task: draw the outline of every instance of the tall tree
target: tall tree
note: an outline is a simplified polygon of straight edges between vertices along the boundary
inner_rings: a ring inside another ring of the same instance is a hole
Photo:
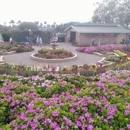
[[[39,21],[35,21],[35,22],[37,25],[38,26],[39,25]]]
[[[101,3],[97,3],[97,7],[94,12],[94,14],[92,18],[92,21],[95,23],[117,23],[123,26],[127,26],[128,27],[130,23],[130,0],[103,0],[103,2]]]
[[[45,20],[44,22],[44,30],[46,27],[47,22]]]
[[[43,23],[40,23],[39,27],[42,28],[43,27]]]
[[[18,20],[17,25],[21,24],[21,20]]]
[[[29,30],[29,29],[33,31],[39,30],[37,25],[35,23],[31,22],[23,22],[19,25],[19,29],[22,30]]]

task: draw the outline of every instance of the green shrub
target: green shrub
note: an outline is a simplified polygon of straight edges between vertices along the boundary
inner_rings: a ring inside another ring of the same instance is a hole
[[[4,41],[9,41],[9,39],[11,35],[12,34],[8,31],[4,32],[3,31],[2,36]]]

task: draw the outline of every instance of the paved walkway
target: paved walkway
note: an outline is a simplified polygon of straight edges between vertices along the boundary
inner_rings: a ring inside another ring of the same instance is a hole
[[[73,60],[74,61],[70,61],[59,63],[49,63],[49,65],[58,66],[56,65],[66,66],[70,66],[74,64],[74,63],[78,65],[89,64],[94,64],[98,61],[102,59],[103,58],[92,54],[89,54],[78,52],[76,50],[77,47],[73,47],[70,43],[59,43],[59,47],[57,48],[63,48],[77,54],[77,59]],[[19,65],[21,62],[24,65],[46,65],[47,63],[40,62],[36,61],[33,61],[31,58],[31,54],[35,52],[36,52],[41,49],[41,47],[37,46],[33,46],[33,47],[35,50],[31,52],[19,53],[8,55],[4,55],[4,61],[7,63],[11,63]],[[50,45],[44,45],[42,48],[46,47],[50,47]]]

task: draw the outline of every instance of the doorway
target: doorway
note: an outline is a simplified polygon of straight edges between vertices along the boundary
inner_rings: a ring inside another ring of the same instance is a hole
[[[70,43],[72,43],[76,42],[76,32],[71,32],[70,37]]]

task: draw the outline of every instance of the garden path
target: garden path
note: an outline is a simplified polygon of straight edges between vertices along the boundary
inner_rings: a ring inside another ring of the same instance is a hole
[[[49,63],[49,65],[58,66],[58,65],[65,66],[70,66],[74,64],[74,63],[78,65],[89,64],[94,64],[98,61],[102,59],[103,58],[92,54],[89,54],[78,52],[76,50],[77,47],[72,46],[70,43],[59,43],[59,47],[57,48],[63,48],[77,54],[77,59],[70,61],[59,63]],[[22,63],[24,65],[46,65],[47,63],[40,62],[36,61],[33,61],[31,58],[31,54],[35,52],[36,52],[42,48],[46,47],[48,48],[51,46],[49,45],[44,45],[41,47],[37,46],[33,46],[33,47],[35,50],[31,52],[19,53],[8,55],[4,55],[4,59],[5,63],[9,63],[16,64],[18,65]]]

